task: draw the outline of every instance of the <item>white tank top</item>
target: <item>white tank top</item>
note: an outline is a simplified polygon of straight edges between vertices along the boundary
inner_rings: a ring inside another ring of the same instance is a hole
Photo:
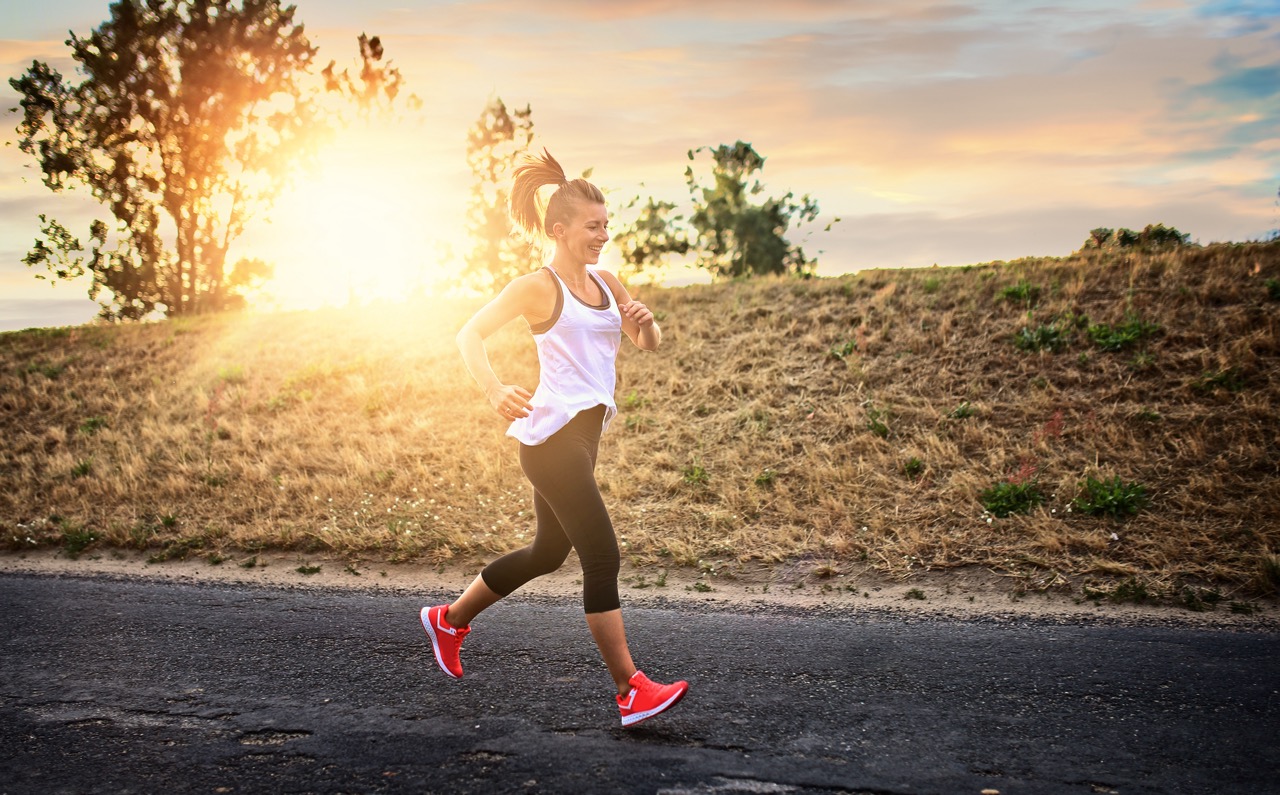
[[[547,267],[555,280],[557,295],[555,310],[549,320],[531,329],[537,346],[540,369],[539,383],[532,398],[530,415],[511,422],[507,435],[527,445],[539,445],[566,425],[578,412],[600,405],[606,406],[602,429],[606,430],[615,413],[616,360],[621,338],[621,316],[608,288],[593,270],[586,271],[602,292],[604,304],[592,307],[572,293],[552,268]]]

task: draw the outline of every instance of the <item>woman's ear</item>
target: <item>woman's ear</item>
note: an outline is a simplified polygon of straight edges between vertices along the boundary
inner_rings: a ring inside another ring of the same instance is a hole
[[[564,223],[556,222],[551,229],[551,236],[557,240],[562,237],[565,231]]]

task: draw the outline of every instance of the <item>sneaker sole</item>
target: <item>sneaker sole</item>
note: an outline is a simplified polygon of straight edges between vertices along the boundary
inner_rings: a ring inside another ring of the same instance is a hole
[[[688,691],[687,686],[674,695],[665,702],[649,710],[622,717],[622,726],[627,727],[632,726],[643,721],[656,716],[674,706],[681,701]]]
[[[447,668],[442,658],[438,639],[429,619],[429,613],[430,607],[423,607],[420,612],[420,620],[423,627],[427,634],[432,645],[434,656],[439,667],[445,674],[454,679],[462,678],[455,674]]]

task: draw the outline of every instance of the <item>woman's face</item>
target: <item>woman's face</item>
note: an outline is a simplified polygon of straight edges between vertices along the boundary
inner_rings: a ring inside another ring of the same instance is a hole
[[[608,226],[608,214],[605,205],[592,202],[577,202],[571,220],[567,223],[557,223],[554,228],[557,245],[576,261],[586,264],[598,264],[601,249],[609,239]]]

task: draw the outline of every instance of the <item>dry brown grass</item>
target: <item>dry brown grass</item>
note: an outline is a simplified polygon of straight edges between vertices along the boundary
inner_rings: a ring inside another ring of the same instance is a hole
[[[1279,305],[1264,282],[1280,278],[1280,244],[1250,244],[1163,254],[1025,260],[954,269],[884,270],[810,281],[779,279],[645,291],[644,299],[661,313],[665,348],[656,356],[625,347],[619,365],[619,418],[604,440],[599,476],[628,557],[636,563],[714,567],[761,561],[825,574],[870,568],[894,576],[975,564],[1015,576],[1018,587],[1105,591],[1121,585],[1155,595],[1204,586],[1249,596],[1275,591],[1280,538]],[[532,533],[529,496],[510,441],[463,368],[451,338],[474,304],[439,304],[262,316],[216,316],[143,325],[0,334],[0,531],[9,548],[61,543],[73,553],[87,545],[145,548],[156,555],[237,554],[280,548],[439,562],[482,559],[524,543]],[[1040,288],[1030,327],[1073,315],[1115,325],[1133,313],[1163,330],[1128,351],[1102,352],[1079,327],[1059,353],[1019,351],[1011,339],[1028,321],[1028,306],[1000,294],[1021,282]],[[1068,510],[1085,477],[1120,477],[1145,486],[1151,504],[1132,519],[1116,520]],[[1047,500],[1029,514],[986,516],[978,494],[1010,477],[1039,483]],[[532,342],[513,324],[496,339],[492,357],[501,375],[532,387],[537,377]],[[966,401],[974,416],[949,416]],[[903,470],[915,458],[918,477]]]

